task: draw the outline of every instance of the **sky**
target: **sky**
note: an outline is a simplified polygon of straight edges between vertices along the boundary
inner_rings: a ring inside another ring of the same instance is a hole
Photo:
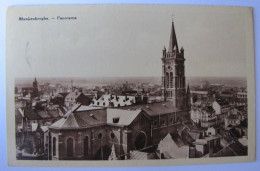
[[[232,7],[232,8],[223,7],[167,6],[131,6],[127,6],[78,6],[48,7],[34,8],[23,10],[19,10],[14,14],[9,16],[7,27],[7,57],[15,65],[14,74],[19,77],[114,77],[161,76],[161,64],[162,50],[164,46],[168,49],[171,27],[173,17],[179,49],[183,45],[185,56],[185,68],[186,76],[217,77],[246,77],[246,58],[247,54],[246,33],[246,21],[245,9]],[[25,17],[55,17],[60,16],[77,17],[77,20],[24,21],[17,21],[20,16]]]

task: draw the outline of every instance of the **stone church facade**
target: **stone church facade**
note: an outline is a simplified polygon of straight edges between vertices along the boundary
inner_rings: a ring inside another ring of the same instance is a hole
[[[93,107],[77,104],[62,118],[49,127],[49,157],[53,160],[107,160],[111,152],[112,145],[114,148],[117,159],[128,159],[131,151],[136,150],[152,149],[157,146],[164,137],[168,134],[180,131],[182,122],[190,119],[189,99],[189,89],[186,90],[184,61],[184,51],[182,47],[179,52],[174,26],[172,22],[172,27],[169,48],[167,53],[165,47],[163,51],[162,64],[163,71],[162,78],[162,92],[164,101],[157,103],[142,104],[118,107],[114,108],[102,107]]]

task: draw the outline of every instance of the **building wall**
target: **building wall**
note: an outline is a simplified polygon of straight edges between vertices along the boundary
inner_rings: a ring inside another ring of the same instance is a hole
[[[126,143],[127,142],[128,142],[128,146],[127,151],[134,150],[136,149],[135,144],[136,139],[138,134],[141,132],[143,132],[146,136],[146,142],[145,147],[147,147],[151,146],[152,143],[151,138],[151,122],[148,118],[144,113],[140,113],[138,117],[136,117],[132,124],[129,126],[128,130],[132,132],[127,133],[130,134],[126,137],[128,137],[128,139],[124,139]]]
[[[59,160],[66,159],[93,159],[95,158],[100,159],[102,158],[101,154],[99,155],[96,153],[99,151],[101,152],[101,147],[105,146],[107,141],[107,135],[106,130],[107,132],[106,126],[99,126],[101,127],[90,128],[92,129],[72,130],[65,130],[58,132],[55,130],[51,130],[51,138],[56,137],[57,141],[57,150],[56,152],[57,156],[53,156],[53,159],[61,159]],[[67,151],[68,147],[67,144],[68,138],[72,138],[73,140],[73,156],[69,158]],[[84,157],[84,139],[87,135],[88,139],[88,155]],[[53,154],[53,141],[51,141],[52,145],[52,150],[51,154]],[[99,133],[103,134],[101,138],[99,138]]]
[[[136,140],[139,134],[145,135],[145,143],[144,148],[157,144],[169,133],[177,132],[176,125],[183,120],[183,116],[187,116],[187,111],[180,112],[153,117],[153,122],[156,121],[157,125],[153,125],[150,117],[143,112],[141,112],[129,126],[111,125],[105,125],[82,129],[72,130],[62,130],[58,131],[50,128],[51,147],[51,156],[53,153],[53,137],[56,137],[56,156],[52,156],[52,160],[60,159],[58,160],[71,159],[107,159],[109,154],[111,153],[111,148],[114,143],[116,156],[124,160],[131,150],[137,150]],[[68,157],[67,150],[67,142],[68,138],[73,138],[73,156]],[[84,154],[84,139],[87,135],[88,139],[88,154],[86,157]],[[100,132],[102,134],[102,138],[99,137]]]

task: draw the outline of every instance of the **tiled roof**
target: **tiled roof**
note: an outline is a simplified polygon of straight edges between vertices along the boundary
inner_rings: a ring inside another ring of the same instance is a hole
[[[20,108],[24,111],[24,116],[29,120],[38,120],[43,119],[37,114],[36,110],[33,109],[29,107],[24,107]]]
[[[97,106],[99,107],[93,106],[91,106],[81,105],[79,109],[76,111],[80,111],[93,110],[100,109],[104,109],[104,107],[99,106],[101,107]]]
[[[199,139],[201,134],[200,132],[189,131],[188,134],[190,135],[193,140]]]
[[[76,105],[64,115],[64,117],[53,124],[51,128],[63,129],[67,129],[84,128],[104,124],[111,124],[115,125],[124,126],[130,125],[135,118],[139,115],[142,110],[150,116],[154,116],[176,112],[181,111],[175,107],[172,102],[160,102],[162,103],[144,104],[140,105],[128,106],[116,108],[112,108],[104,109],[106,108],[87,107],[82,106],[79,104]],[[114,118],[118,119],[118,121],[113,121]]]
[[[141,111],[140,109],[135,110],[131,110],[115,109],[109,109],[108,107],[107,112],[107,123],[109,124],[118,125],[122,125],[127,126],[131,124],[132,122],[138,115]],[[118,118],[119,119],[117,123],[114,123],[113,120],[114,118]]]
[[[60,117],[59,112],[59,110],[57,109],[40,110],[37,110],[30,107],[22,107],[21,110],[23,110],[24,116],[25,117],[29,120],[39,120],[43,119],[56,118]]]
[[[182,110],[180,110],[174,106],[173,102],[169,101],[167,101],[165,102],[155,103],[145,104],[130,106],[120,107],[120,109],[128,109],[132,110],[137,109],[141,109],[146,112],[149,116],[155,116],[159,115],[172,113],[180,111]]]
[[[247,148],[243,147],[243,146],[236,143],[233,143],[228,146],[224,148],[218,152],[214,154],[214,157],[232,156],[243,156],[247,155]]]
[[[50,128],[65,129],[73,129],[84,128],[97,125],[106,124],[106,109],[91,110],[81,111],[77,111],[80,107],[80,105],[75,105],[72,109],[67,112],[64,117],[59,120],[50,126]]]
[[[149,153],[138,151],[133,151],[130,153],[130,157],[129,160],[143,160],[154,159],[158,159],[158,155],[157,157],[156,153]]]

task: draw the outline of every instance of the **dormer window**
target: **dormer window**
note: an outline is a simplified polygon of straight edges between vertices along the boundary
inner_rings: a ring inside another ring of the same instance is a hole
[[[113,123],[118,123],[120,118],[118,116],[117,118],[113,118]]]

